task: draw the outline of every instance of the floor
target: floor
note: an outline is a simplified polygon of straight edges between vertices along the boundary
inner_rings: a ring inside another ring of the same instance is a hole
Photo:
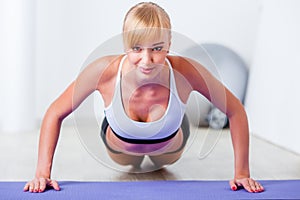
[[[88,133],[97,132],[90,127],[83,127],[79,130],[73,126],[63,125],[55,157],[52,175],[53,179],[62,180],[91,181],[163,180],[227,180],[233,178],[233,153],[230,138],[230,134],[228,129],[220,130],[214,130],[206,128],[192,128],[192,134],[188,142],[186,150],[181,159],[172,165],[168,166],[163,169],[154,171],[149,170],[147,173],[138,173],[128,168],[120,168],[109,160],[103,146],[99,145],[99,139],[90,138]],[[38,134],[38,130],[34,131],[21,133],[0,133],[0,181],[26,181],[33,178],[37,159]],[[251,168],[251,173],[253,178],[263,180],[276,179],[300,179],[300,156],[262,140],[252,135],[251,136],[251,152],[250,156]],[[148,167],[149,163],[146,158],[144,166]],[[94,136],[98,138],[98,133]]]

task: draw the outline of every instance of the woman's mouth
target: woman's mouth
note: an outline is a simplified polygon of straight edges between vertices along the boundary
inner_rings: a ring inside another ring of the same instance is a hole
[[[141,66],[140,68],[139,66],[140,71],[145,74],[150,74],[153,70],[154,68],[149,67],[145,67]]]

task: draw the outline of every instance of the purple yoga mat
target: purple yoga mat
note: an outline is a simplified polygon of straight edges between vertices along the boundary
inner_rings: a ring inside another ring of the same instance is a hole
[[[95,199],[132,200],[130,199],[139,200],[184,200],[182,199],[192,200],[205,199],[212,200],[223,199],[221,200],[244,199],[300,199],[300,180],[272,180],[270,181],[259,181],[265,186],[265,191],[261,193],[249,193],[242,189],[235,191],[231,191],[227,181],[148,181],[126,182],[79,182],[63,181],[59,182],[61,187],[61,191],[48,190],[43,193],[35,193],[23,192],[22,189],[25,183],[23,182],[0,182],[0,200],[12,199],[33,200],[37,199],[50,200],[70,199],[74,200],[81,199]]]

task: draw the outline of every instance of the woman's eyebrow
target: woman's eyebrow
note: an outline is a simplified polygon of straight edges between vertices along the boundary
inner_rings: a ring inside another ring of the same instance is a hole
[[[151,46],[155,46],[160,45],[165,43],[163,42],[158,42],[160,43],[156,43]]]

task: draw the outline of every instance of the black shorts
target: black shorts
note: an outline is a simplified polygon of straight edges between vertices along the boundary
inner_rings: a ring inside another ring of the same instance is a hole
[[[175,136],[177,134],[178,130],[166,138],[165,138],[153,140],[140,140],[124,138],[113,132],[117,137],[123,141],[128,143],[139,144],[153,144],[163,142],[169,140]],[[172,152],[168,152],[167,154],[174,153],[176,153],[182,150],[185,146],[190,134],[189,122],[187,117],[185,114],[182,121],[181,127],[183,134],[183,141],[181,146],[177,150]],[[107,149],[113,153],[118,154],[122,153],[113,149],[107,144],[106,135],[107,129],[109,124],[106,118],[104,118],[101,128],[101,137]]]

